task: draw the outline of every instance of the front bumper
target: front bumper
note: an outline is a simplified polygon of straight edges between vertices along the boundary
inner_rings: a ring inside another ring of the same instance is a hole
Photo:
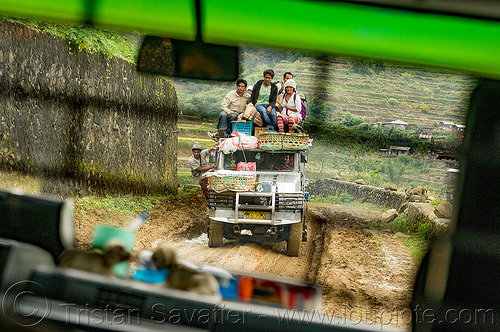
[[[236,192],[216,193],[210,192],[208,197],[209,213],[210,219],[226,223],[239,224],[284,225],[301,222],[304,208],[304,193],[277,193],[255,192]]]

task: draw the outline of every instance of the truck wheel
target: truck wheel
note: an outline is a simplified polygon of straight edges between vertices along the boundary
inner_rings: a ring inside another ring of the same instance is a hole
[[[302,237],[302,232],[303,228],[301,222],[297,223],[295,223],[291,225],[290,226],[289,233],[289,237],[287,243],[287,254],[294,257],[298,256]]]
[[[222,222],[213,220],[210,220],[209,231],[208,235],[209,239],[208,244],[209,247],[221,247],[223,243],[223,226],[224,226]]]

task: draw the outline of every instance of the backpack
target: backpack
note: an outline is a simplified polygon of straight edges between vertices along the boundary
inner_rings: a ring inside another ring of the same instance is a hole
[[[307,112],[305,104],[303,100],[301,99],[300,98],[300,95],[299,97],[300,101],[301,100],[301,112],[300,112],[302,119],[302,121],[305,121],[306,114]],[[297,93],[294,94],[297,95]]]

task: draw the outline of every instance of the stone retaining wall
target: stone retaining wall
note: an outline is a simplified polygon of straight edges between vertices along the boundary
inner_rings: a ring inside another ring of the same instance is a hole
[[[352,196],[355,200],[362,202],[367,202],[388,208],[395,209],[400,213],[407,208],[407,216],[406,221],[412,229],[416,229],[422,224],[429,224],[429,237],[432,238],[444,232],[448,227],[451,220],[446,218],[438,218],[434,212],[435,208],[432,204],[426,203],[407,203],[407,198],[405,193],[395,191],[385,190],[382,188],[331,179],[325,179],[316,181],[310,184],[308,190],[312,199],[321,194],[324,198],[330,195],[340,196],[343,193],[347,193]]]
[[[400,206],[406,201],[406,197],[405,193],[387,190],[380,188],[367,185],[361,185],[354,183],[339,180],[329,179],[325,179],[323,180],[319,180],[314,182],[309,185],[308,189],[311,198],[314,198],[321,194],[324,197],[331,195],[339,196],[340,194],[345,193],[351,195],[354,199],[362,202],[366,202],[399,210]]]
[[[42,176],[48,180],[44,186],[45,191],[72,195],[75,190],[91,193],[140,193],[177,192],[177,135],[176,131],[177,111],[177,97],[172,83],[164,79],[138,74],[135,70],[135,66],[123,60],[86,52],[71,46],[63,39],[10,22],[0,20],[0,137],[0,168]]]

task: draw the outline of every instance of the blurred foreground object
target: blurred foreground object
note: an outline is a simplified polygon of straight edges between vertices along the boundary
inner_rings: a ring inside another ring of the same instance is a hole
[[[33,196],[25,194],[20,191],[8,191],[0,190],[0,237],[7,238],[36,245],[50,252],[55,260],[66,249],[73,248],[75,239],[73,220],[73,200],[63,200],[55,197],[43,196]]]
[[[166,76],[194,79],[214,80],[223,81],[234,81],[238,78],[239,68],[239,50],[235,47],[217,45],[204,43],[200,41],[194,42],[163,38],[151,36],[146,36],[143,41],[139,54],[137,64],[137,70],[141,72]]]

